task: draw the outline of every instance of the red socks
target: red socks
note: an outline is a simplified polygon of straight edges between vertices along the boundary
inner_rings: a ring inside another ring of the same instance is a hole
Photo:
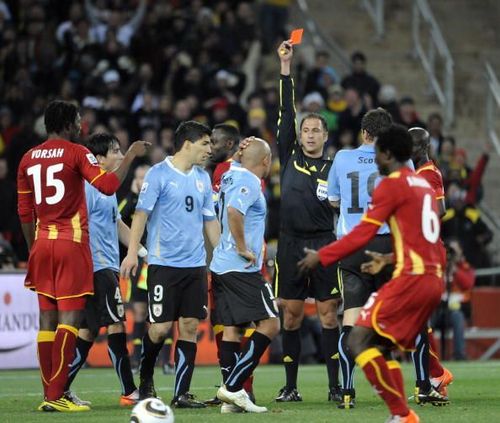
[[[40,369],[41,377],[44,393],[44,397],[48,396],[47,395],[47,389],[51,378],[52,372],[52,352],[55,336],[55,332],[51,331],[42,331],[42,330],[38,332],[37,341],[38,358]]]
[[[59,324],[56,331],[52,349],[52,368],[51,377],[46,392],[47,400],[51,401],[56,400],[63,396],[68,377],[69,369],[70,365],[74,358],[76,345],[76,340],[78,333],[78,329],[69,325]]]
[[[366,377],[372,386],[385,402],[389,408],[392,415],[407,416],[409,411],[404,394],[399,390],[398,385],[393,379],[386,361],[378,349],[374,348],[369,348],[357,356],[355,361],[364,372]]]

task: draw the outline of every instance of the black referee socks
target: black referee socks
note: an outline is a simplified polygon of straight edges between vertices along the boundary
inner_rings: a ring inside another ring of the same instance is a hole
[[[328,378],[329,384],[329,388],[333,388],[338,386],[339,368],[339,357],[338,350],[339,336],[340,332],[338,327],[332,329],[322,328],[322,336],[321,343],[323,355],[327,369]]]
[[[122,391],[122,395],[128,395],[137,389],[134,382],[126,342],[126,333],[120,333],[108,334],[108,353],[120,381]]]
[[[228,391],[235,392],[242,390],[244,383],[253,372],[259,363],[261,357],[271,342],[271,339],[264,335],[256,331],[254,332],[245,345],[239,356],[238,360],[227,379],[225,384]]]
[[[286,388],[297,388],[297,378],[301,349],[300,329],[296,330],[282,330],[283,361],[286,375]]]
[[[225,384],[230,373],[236,364],[238,358],[240,353],[240,342],[221,341],[221,344],[219,356],[219,361],[223,383]]]

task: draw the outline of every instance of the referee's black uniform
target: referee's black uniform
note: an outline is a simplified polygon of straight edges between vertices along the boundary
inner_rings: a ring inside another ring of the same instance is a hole
[[[317,249],[335,240],[333,229],[334,210],[329,203],[327,193],[327,178],[333,160],[325,157],[319,158],[308,158],[297,141],[293,81],[290,76],[280,75],[280,118],[278,124],[277,144],[279,149],[281,194],[280,211],[280,232],[276,264],[275,281],[275,295],[283,299],[300,300],[311,297],[321,301],[340,297],[337,276],[336,265],[326,268],[320,267],[310,275],[300,276],[297,269],[297,263],[304,255],[304,247]]]

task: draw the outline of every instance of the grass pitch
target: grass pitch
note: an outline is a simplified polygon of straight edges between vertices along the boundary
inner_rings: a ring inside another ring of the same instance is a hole
[[[303,403],[280,404],[272,401],[284,380],[284,370],[279,366],[263,366],[257,370],[255,377],[255,390],[258,404],[267,406],[271,412],[263,415],[241,414],[221,415],[218,407],[199,410],[174,410],[176,423],[191,422],[201,423],[220,422],[288,422],[329,422],[384,422],[389,413],[382,401],[376,396],[360,371],[356,371],[357,408],[350,410],[340,410],[327,401],[326,374],[323,366],[308,366],[299,368],[299,389],[304,399]],[[62,422],[83,422],[128,423],[130,410],[121,408],[118,404],[119,395],[117,378],[112,369],[82,369],[74,384],[74,390],[81,398],[92,401],[92,411],[78,414],[50,413],[37,412],[36,408],[41,401],[41,385],[38,370],[19,371],[0,371],[0,423]],[[500,422],[500,361],[446,363],[447,367],[454,373],[455,381],[449,390],[452,403],[449,407],[413,406],[423,422],[464,422],[469,423]],[[191,391],[202,399],[213,397],[220,377],[217,367],[200,367],[195,370]],[[157,368],[155,381],[158,393],[167,404],[172,398],[173,376],[165,376]],[[406,363],[403,367],[407,393],[413,393],[413,367]]]

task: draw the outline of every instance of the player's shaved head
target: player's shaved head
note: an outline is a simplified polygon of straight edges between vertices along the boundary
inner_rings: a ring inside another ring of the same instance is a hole
[[[267,157],[271,154],[271,151],[269,145],[266,141],[259,138],[254,138],[242,152],[241,158],[241,162],[243,166],[248,167],[254,166],[259,164]]]
[[[423,128],[419,127],[413,127],[408,130],[412,138],[413,144],[416,146],[423,147],[427,147],[428,146],[430,141],[430,137],[428,131]]]
[[[413,146],[412,158],[416,165],[420,165],[420,163],[428,160],[428,153],[430,142],[430,136],[427,130],[423,128],[419,127],[413,127],[408,130],[412,140]]]

